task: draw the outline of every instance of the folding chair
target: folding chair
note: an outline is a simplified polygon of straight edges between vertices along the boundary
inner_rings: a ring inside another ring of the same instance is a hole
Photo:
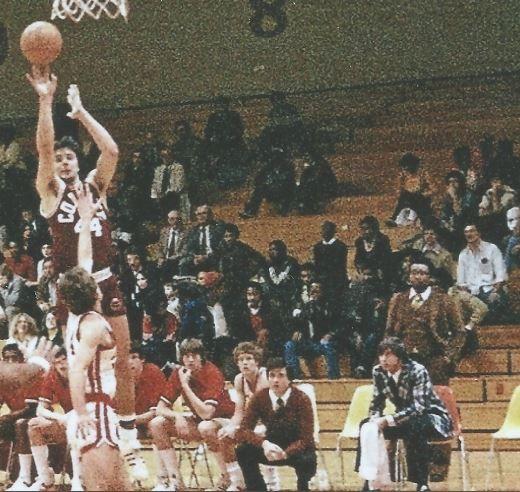
[[[495,440],[513,440],[520,439],[520,385],[515,388],[510,401],[504,421],[500,429],[492,435],[491,445],[488,457],[488,463],[485,484],[485,491],[489,490],[489,483],[491,471],[491,467],[493,459],[496,455],[500,481],[500,487],[502,490],[503,484],[503,470],[499,450],[495,450]]]
[[[450,444],[454,439],[457,440],[460,447],[460,466],[462,481],[462,490],[465,491],[471,487],[471,481],[468,482],[469,476],[468,456],[466,452],[464,437],[462,434],[462,424],[459,410],[453,391],[449,386],[435,385],[434,388],[435,392],[447,408],[453,423],[453,430],[452,435],[447,439],[433,440],[429,443],[435,445]]]

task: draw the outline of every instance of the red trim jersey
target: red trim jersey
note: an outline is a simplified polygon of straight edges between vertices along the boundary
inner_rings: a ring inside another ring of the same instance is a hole
[[[40,400],[51,405],[58,404],[62,407],[65,413],[67,413],[73,409],[71,398],[69,384],[68,380],[59,375],[59,373],[53,368],[45,377],[40,389]]]
[[[33,383],[19,388],[13,391],[9,391],[0,394],[0,402],[6,404],[9,408],[11,412],[22,410],[27,406],[27,400],[37,402],[40,392],[40,388],[43,381],[43,376],[39,376]]]
[[[56,208],[42,215],[46,218],[50,227],[53,241],[53,260],[57,272],[62,273],[77,265],[78,236],[81,226],[81,221],[75,205],[71,198],[74,192],[73,187],[66,185],[61,179],[57,178],[59,183],[58,195]],[[90,226],[92,240],[93,262],[93,273],[111,266],[111,232],[107,214],[106,200],[101,199],[102,205],[92,220]],[[99,193],[93,181],[95,171],[90,173],[85,182],[89,184],[94,200],[99,199]]]
[[[206,404],[214,406],[216,410],[213,418],[221,417],[230,418],[234,415],[234,404],[230,398],[228,391],[225,388],[225,380],[223,374],[215,365],[210,362],[204,362],[200,371],[192,375],[189,381],[189,385],[192,390],[199,399]],[[198,418],[198,416],[183,392],[179,378],[178,371],[184,369],[182,367],[174,369],[168,380],[164,393],[161,398],[169,404],[173,404],[181,394],[184,400],[193,412],[194,416]]]
[[[145,363],[141,374],[135,388],[135,412],[137,416],[150,410],[150,408],[156,407],[161,397],[164,393],[167,382],[165,377],[161,370],[155,364]]]

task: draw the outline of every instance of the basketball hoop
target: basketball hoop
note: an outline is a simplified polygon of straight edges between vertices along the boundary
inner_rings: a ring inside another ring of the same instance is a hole
[[[53,0],[51,19],[59,18],[64,19],[69,18],[77,23],[82,19],[85,14],[98,21],[103,14],[112,19],[116,19],[120,14],[126,21],[128,14],[128,0]]]

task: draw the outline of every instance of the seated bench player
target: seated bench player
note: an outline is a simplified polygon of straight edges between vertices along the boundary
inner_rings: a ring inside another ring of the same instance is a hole
[[[37,478],[29,490],[41,491],[50,490],[54,485],[54,470],[50,467],[48,458],[49,454],[48,445],[53,444],[67,445],[66,426],[68,413],[72,410],[72,405],[68,377],[68,366],[66,350],[62,347],[56,354],[51,371],[45,376],[40,389],[39,403],[36,412],[37,416],[30,420],[28,426],[28,433],[31,449],[37,472]],[[70,451],[72,466],[72,474],[71,487],[72,491],[83,491],[80,474],[79,452],[73,447]],[[54,411],[53,405],[59,404],[64,413]]]
[[[157,405],[157,416],[151,422],[149,426],[154,444],[157,449],[158,463],[160,472],[155,490],[177,490],[183,487],[177,458],[171,442],[171,437],[188,441],[205,441],[214,454],[221,472],[221,478],[217,486],[218,490],[237,490],[234,483],[241,478],[240,474],[236,475],[226,467],[221,445],[217,437],[217,432],[221,425],[213,425],[213,419],[230,419],[234,412],[234,405],[225,387],[224,376],[216,366],[205,359],[205,351],[202,342],[197,339],[185,339],[180,346],[180,358],[182,365],[175,368],[168,380],[165,393]],[[189,416],[170,408],[180,395],[193,414]]]

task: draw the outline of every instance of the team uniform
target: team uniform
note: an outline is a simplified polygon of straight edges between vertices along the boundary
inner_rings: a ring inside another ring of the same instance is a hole
[[[251,387],[249,383],[242,373],[239,376],[239,384],[241,387],[242,393],[244,397],[244,406],[247,406],[249,399],[255,394],[258,382],[261,379],[267,379],[267,371],[265,367],[261,367],[258,371],[254,386],[255,387]]]
[[[117,449],[117,418],[112,407],[116,389],[116,380],[114,367],[116,354],[115,344],[111,348],[97,347],[95,356],[88,368],[85,389],[86,409],[95,418],[96,430],[84,440],[78,443],[77,428],[77,414],[73,411],[67,423],[67,434],[70,443],[76,441],[81,452],[106,444]],[[76,355],[79,348],[81,334],[80,327],[82,319],[88,314],[99,317],[99,323],[103,323],[105,330],[113,337],[111,328],[107,321],[98,313],[92,311],[79,315],[69,313],[67,325],[66,348],[69,367],[74,367]]]
[[[141,415],[156,407],[165,390],[166,383],[166,379],[163,373],[156,365],[149,363],[145,363],[141,374],[137,382],[135,391],[136,399],[135,407],[136,415]],[[138,428],[141,431],[145,431],[145,429]]]
[[[219,369],[211,362],[205,362],[200,370],[196,374],[192,374],[188,384],[197,397],[204,403],[215,407],[215,411],[213,419],[230,419],[234,412],[234,404],[230,398],[228,391],[225,388],[225,380],[223,375]],[[197,423],[202,420],[193,408],[189,400],[184,394],[180,380],[178,371],[184,369],[181,367],[177,367],[170,376],[167,382],[164,393],[161,397],[162,400],[171,405],[182,395],[185,402],[191,410],[193,414],[193,418]]]
[[[55,209],[48,211],[40,210],[41,215],[47,219],[53,240],[53,261],[57,272],[62,273],[77,265],[78,249],[78,237],[81,227],[81,220],[73,200],[75,191],[73,186],[67,185],[61,178],[55,177],[59,185]],[[93,260],[92,275],[98,284],[103,295],[102,306],[103,315],[116,316],[126,314],[122,295],[117,284],[117,279],[111,271],[112,260],[111,249],[112,240],[106,201],[102,199],[100,209],[92,219],[90,224]],[[88,185],[95,200],[99,199],[99,193],[94,180],[95,170],[90,173],[85,181]],[[115,298],[119,300],[116,306],[110,302]]]

